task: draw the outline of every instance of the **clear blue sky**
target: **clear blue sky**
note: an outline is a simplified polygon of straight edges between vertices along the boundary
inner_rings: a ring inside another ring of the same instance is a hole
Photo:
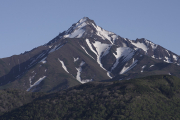
[[[73,23],[75,23],[84,16],[88,17],[96,22],[96,24],[125,38],[130,38],[128,39],[134,40],[137,38],[145,38],[168,49],[180,56],[180,0],[28,0],[1,0],[0,3],[0,58],[7,57],[15,54],[17,55],[25,51],[29,51],[35,47],[42,45],[46,43],[52,39],[61,32],[68,29]]]

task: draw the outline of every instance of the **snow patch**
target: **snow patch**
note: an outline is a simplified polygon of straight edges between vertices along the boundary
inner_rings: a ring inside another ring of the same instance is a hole
[[[64,35],[64,38],[79,38],[84,34],[85,30],[81,29],[77,29],[79,30],[75,30],[73,33],[66,35]]]
[[[88,79],[84,80],[81,80],[81,82],[82,84],[93,81],[93,79]]]
[[[118,36],[114,34],[115,35],[110,36],[112,37],[113,45],[115,42],[115,41],[118,37]]]
[[[154,50],[159,46],[151,42],[149,42],[154,52]]]
[[[125,73],[131,69],[135,66],[137,65],[138,60],[136,60],[128,67],[124,67],[127,65],[124,66],[120,73],[120,74],[124,74]]]
[[[65,45],[63,44],[64,45],[60,45],[61,43],[60,44],[56,46],[49,51],[49,53],[51,53],[59,49]]]
[[[83,28],[88,24],[85,22],[87,19],[88,18],[84,18],[82,19],[77,23],[76,24],[76,25],[71,27],[67,32],[66,30],[66,35],[62,36],[65,38],[78,38],[82,37],[83,33],[84,35],[85,30]],[[70,31],[74,31],[72,33],[68,34]]]
[[[145,64],[142,68],[141,72],[143,72],[143,71],[146,66]]]
[[[155,65],[151,65],[150,68],[154,66]]]
[[[74,59],[74,63],[75,62],[79,60],[79,57],[75,58],[72,59]]]
[[[101,58],[109,53],[109,48],[110,50],[111,45],[102,43],[98,41],[94,41],[96,42],[94,43],[93,44],[96,49],[97,53],[97,61],[101,68],[103,68],[106,72],[106,70],[103,66],[101,62]]]
[[[128,46],[124,43],[122,43],[123,46],[121,47],[126,47]],[[136,49],[135,48],[135,50],[136,50]]]
[[[170,56],[169,51],[165,49],[169,56]]]
[[[68,73],[69,73],[63,61],[61,61],[58,57],[59,62],[61,63],[64,70]]]
[[[125,62],[131,59],[134,54],[134,50],[128,47],[119,47],[118,49],[117,47],[116,53],[118,54],[115,54],[113,53],[116,58],[116,62],[115,63],[111,69],[112,71],[115,67],[116,69],[116,67],[119,63],[119,59],[122,57],[123,57],[123,61],[121,62]]]
[[[29,88],[25,91],[30,91],[32,87],[39,85],[42,81],[43,80],[47,77],[45,76],[42,77],[38,79],[40,80],[37,80],[32,86],[31,84],[32,80],[31,82],[31,78],[29,78],[30,84],[30,88]]]
[[[147,52],[148,48],[147,47],[144,43],[139,43],[141,42],[134,43],[132,40],[131,42],[132,44],[138,48],[144,49],[142,50],[146,52]]]
[[[173,54],[173,58],[176,62],[178,60],[178,56],[174,55]]]
[[[97,56],[97,53],[93,48],[89,40],[90,39],[86,39],[86,42],[91,51],[95,53]]]
[[[82,69],[82,67],[85,63],[83,60],[80,64],[79,68],[76,68],[78,72],[77,73],[76,79],[80,82],[81,82],[81,77],[80,77]]]
[[[92,58],[94,59],[86,50],[83,46],[81,46],[86,53],[87,54]]]
[[[155,59],[155,56],[153,55],[154,56],[150,56]]]
[[[86,62],[82,61],[79,66],[79,68],[76,68],[77,72],[76,78],[79,82],[83,84],[89,82],[93,80],[91,79],[81,80],[81,79],[80,75],[81,77],[82,67],[85,63]]]
[[[166,61],[165,59],[164,62],[171,63],[172,63],[170,58],[165,56]]]
[[[101,62],[101,58],[109,53],[109,51],[112,45],[110,44],[105,44],[98,41],[94,41],[96,42],[91,44],[89,40],[90,39],[86,39],[86,43],[87,43],[89,48],[90,48],[91,51],[95,53],[97,57],[97,61],[101,68],[105,70],[106,72],[106,70],[103,66]],[[96,51],[93,49],[92,44],[93,44],[96,50]]]
[[[113,77],[109,74],[112,72],[108,71],[107,74],[108,77],[112,79]]]
[[[44,64],[47,62],[45,59],[48,58],[47,57],[43,58],[40,62]]]
[[[110,35],[113,34],[114,34],[114,33],[107,31],[98,26],[95,26],[92,22],[92,24],[96,30],[97,31],[96,34],[104,40],[106,39],[110,41],[110,43],[114,44],[113,43],[111,40],[111,39]],[[114,36],[113,35],[113,37],[114,37]]]

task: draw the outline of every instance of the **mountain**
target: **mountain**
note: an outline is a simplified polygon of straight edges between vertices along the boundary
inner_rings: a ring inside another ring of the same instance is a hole
[[[159,75],[157,76],[153,76],[136,79],[126,80],[111,82],[97,82],[93,81],[86,84],[76,86],[66,90],[53,93],[49,94],[43,94],[27,104],[25,104],[18,108],[8,112],[0,116],[1,120],[38,120],[42,119],[43,120],[76,120],[80,119],[87,120],[110,120],[108,119],[132,120],[130,119],[137,120],[142,119],[149,120],[160,119],[167,120],[171,119],[176,120],[180,119],[180,101],[180,79],[176,77],[167,75]],[[12,93],[6,93],[10,96],[15,95]],[[4,103],[0,101],[0,107]],[[21,96],[18,98],[22,98]],[[30,94],[29,92],[26,93]]]
[[[28,91],[38,91],[49,92],[62,90],[76,85],[85,83],[93,81],[109,81],[127,79],[137,78],[151,75],[155,75],[166,74],[175,76],[180,77],[180,57],[176,54],[164,48],[163,47],[143,38],[141,39],[131,40],[122,37],[112,32],[107,31],[100,27],[92,20],[86,17],[84,17],[76,23],[72,25],[69,29],[63,32],[58,35],[53,39],[47,43],[43,45],[26,52],[22,54],[0,59],[0,89],[9,88],[17,88]]]

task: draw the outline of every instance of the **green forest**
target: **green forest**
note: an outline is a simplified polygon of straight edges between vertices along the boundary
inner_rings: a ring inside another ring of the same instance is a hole
[[[180,79],[176,77],[172,76],[164,75],[159,75],[155,76],[151,76],[142,78],[127,80],[108,82],[92,82],[76,86],[62,91],[50,93],[40,93],[36,92],[34,93],[9,89],[0,91],[0,114],[1,112],[0,120],[138,120],[142,119],[147,120],[176,120],[180,119]]]

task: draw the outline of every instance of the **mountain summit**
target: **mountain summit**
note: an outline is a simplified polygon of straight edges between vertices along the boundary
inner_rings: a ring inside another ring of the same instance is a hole
[[[102,28],[95,24],[95,22],[87,17],[84,17],[74,24],[67,30],[63,32],[58,35],[53,39],[44,45],[36,48],[30,51],[20,55],[7,58],[0,59],[0,88],[18,88],[29,91],[43,91],[47,92],[56,91],[69,88],[70,87],[92,81],[107,81],[127,79],[159,74],[165,74],[174,75],[180,78],[180,73],[178,72],[180,69],[180,60],[179,56],[172,52],[150,41],[143,38],[134,40],[130,40],[122,37],[106,30]]]
[[[113,33],[108,31],[107,31],[100,27],[96,25],[96,23],[92,20],[87,17],[83,17],[83,18],[78,21],[78,22],[73,24],[68,30],[63,32],[58,35],[59,38],[83,38],[94,37],[95,34],[97,38],[98,37],[99,37],[104,40],[106,39],[110,41],[110,43],[113,43],[113,40],[118,36]],[[54,42],[53,40],[48,43],[50,43]]]

